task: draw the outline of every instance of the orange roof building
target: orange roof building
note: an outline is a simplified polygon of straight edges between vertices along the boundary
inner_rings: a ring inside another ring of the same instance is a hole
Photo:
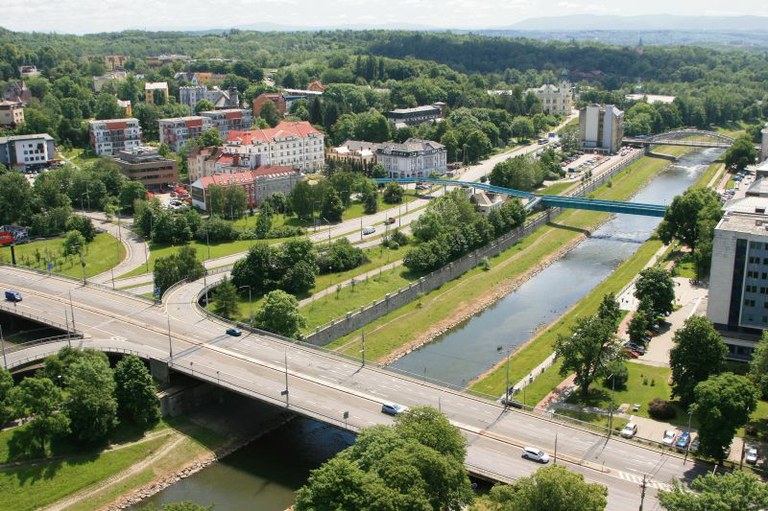
[[[226,139],[224,153],[246,155],[259,158],[261,165],[287,166],[304,171],[321,171],[324,167],[324,135],[306,121],[294,122],[283,121],[274,128],[266,129],[239,131],[230,131]]]

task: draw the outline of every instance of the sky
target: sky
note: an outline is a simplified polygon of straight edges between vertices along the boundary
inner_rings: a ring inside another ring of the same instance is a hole
[[[505,27],[528,18],[582,14],[630,15],[661,14],[726,16],[745,15],[768,16],[768,3],[764,0],[642,0],[603,0],[599,1],[559,0],[225,0],[167,0],[160,2],[152,0],[0,0],[0,27],[15,31],[72,33],[76,34],[118,31],[126,29],[173,30],[230,28],[247,25],[269,23],[293,27],[327,27],[373,25],[471,29]]]

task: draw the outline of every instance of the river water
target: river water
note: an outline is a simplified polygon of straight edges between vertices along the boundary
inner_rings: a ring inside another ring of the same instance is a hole
[[[530,338],[537,329],[553,322],[604,279],[620,264],[634,254],[641,244],[648,239],[662,219],[630,215],[616,215],[565,256],[525,283],[517,290],[430,343],[397,360],[392,366],[419,376],[456,385],[463,386],[505,358],[508,351],[513,352]],[[706,149],[688,154],[672,164],[655,178],[631,200],[638,202],[668,205],[675,196],[685,191],[720,153],[718,149]],[[513,365],[513,375],[518,379],[524,375],[515,374]]]
[[[658,225],[660,219],[619,214],[561,259],[528,281],[516,291],[448,333],[396,362],[395,367],[423,376],[462,386],[504,358],[508,349],[514,350],[528,340],[536,329],[554,321],[638,249]],[[309,472],[353,442],[353,436],[347,432],[309,419],[297,418],[282,428],[266,435],[221,461],[181,481],[131,509],[141,510],[152,504],[157,505],[187,499],[205,505],[215,504],[215,511],[238,511],[248,509],[263,511],[283,511],[293,504],[296,490],[305,483]],[[706,166],[718,156],[719,150],[709,149],[692,153],[674,163],[634,197],[637,202],[667,204],[691,185]]]

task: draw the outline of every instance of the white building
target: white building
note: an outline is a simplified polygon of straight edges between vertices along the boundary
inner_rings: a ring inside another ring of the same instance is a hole
[[[768,158],[768,124],[766,124],[766,127],[761,130],[762,138],[760,156],[760,161],[765,162]]]
[[[381,163],[390,178],[415,178],[428,177],[433,173],[443,176],[447,171],[447,150],[443,145],[432,141],[411,138],[402,143],[388,142],[379,145],[376,150],[377,163]]]
[[[121,119],[95,120],[89,122],[89,134],[90,144],[92,148],[97,155],[117,155],[118,151],[131,149],[141,145],[141,128],[137,119],[133,118],[125,118]]]
[[[250,109],[242,109],[237,108],[233,109],[227,109],[208,111],[202,111],[199,115],[210,119],[222,138],[226,138],[230,131],[250,130],[253,120]]]
[[[160,142],[168,145],[173,152],[178,152],[187,141],[196,139],[206,131],[215,127],[211,119],[201,116],[189,116],[185,117],[158,119]]]
[[[274,128],[269,129],[238,131],[231,131],[227,137],[223,149],[226,154],[237,154],[249,157],[253,156],[259,158],[259,165],[270,166],[287,166],[304,171],[319,171],[324,169],[324,135],[305,121],[299,122],[287,122],[283,121]]]
[[[215,87],[211,89],[204,85],[197,85],[193,86],[183,86],[179,87],[179,103],[187,105],[193,111],[198,102],[205,99],[209,101],[214,105],[214,109],[224,109],[239,108],[239,94],[236,87],[229,88],[225,91]]]
[[[525,94],[532,93],[541,101],[543,113],[567,116],[573,109],[573,95],[571,85],[567,82],[563,82],[558,86],[551,84],[546,84],[536,88],[527,89]]]
[[[0,163],[9,168],[15,168],[24,172],[29,166],[40,167],[45,166],[55,158],[55,147],[53,138],[47,134],[32,134],[28,135],[23,135],[4,137],[0,137]]]
[[[585,150],[591,150],[611,154],[616,153],[620,149],[624,133],[624,112],[612,105],[590,105],[581,109],[579,113],[580,138],[582,146]]]

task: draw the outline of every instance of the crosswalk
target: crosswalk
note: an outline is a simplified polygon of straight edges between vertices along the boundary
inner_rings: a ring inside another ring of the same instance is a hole
[[[628,473],[621,471],[617,471],[617,474],[621,479],[635,483],[639,485],[643,484],[643,476],[638,474],[634,474]],[[670,484],[653,480],[647,477],[646,480],[646,485],[651,488],[668,491],[672,489],[672,487]]]

